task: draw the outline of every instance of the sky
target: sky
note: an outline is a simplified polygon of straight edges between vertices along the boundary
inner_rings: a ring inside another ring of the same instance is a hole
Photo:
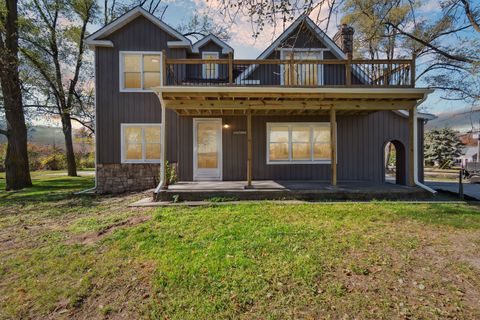
[[[283,30],[281,24],[275,28],[272,26],[265,26],[264,30],[256,39],[252,37],[253,31],[249,18],[240,16],[236,18],[236,23],[230,25],[231,39],[229,43],[235,50],[235,57],[241,59],[254,59],[278,37]],[[173,27],[177,27],[180,21],[186,20],[195,12],[205,12],[219,23],[227,23],[224,17],[219,13],[217,5],[222,0],[183,0],[179,1],[171,0],[163,0],[168,7],[163,18],[164,21]],[[443,93],[439,90],[428,96],[426,101],[422,104],[422,110],[434,114],[450,113],[455,110],[461,110],[468,109],[472,106],[462,101],[454,101],[442,99]],[[425,0],[419,12],[424,15],[435,15],[440,9],[439,0]],[[333,36],[336,31],[336,27],[339,23],[340,17],[334,16],[327,34]],[[417,87],[427,86],[419,80]],[[421,66],[421,60],[416,63]]]
[[[163,17],[164,22],[175,28],[183,21],[187,21],[195,12],[208,14],[215,21],[220,24],[225,24],[229,25],[231,37],[229,43],[235,50],[235,58],[242,59],[254,59],[278,37],[282,33],[283,29],[282,25],[273,26],[267,25],[257,38],[252,37],[253,29],[249,18],[245,16],[237,16],[233,25],[219,12],[218,6],[223,0],[163,0],[162,4],[168,6]],[[443,92],[437,91],[427,97],[420,110],[439,115],[450,115],[458,110],[460,112],[471,109],[471,105],[461,101],[454,101],[442,99]],[[419,11],[420,15],[434,15],[439,12],[440,8],[438,0],[424,0],[422,6]],[[327,31],[328,35],[333,36],[335,33],[341,17],[333,16],[330,27]],[[424,87],[427,85],[418,80],[417,87]],[[94,32],[99,27],[95,26],[91,26],[89,31]],[[313,12],[314,16],[318,13],[320,17],[325,16],[323,12]],[[478,111],[478,115],[473,115],[477,124],[477,119],[480,115]],[[422,61],[417,61],[417,65],[421,67]],[[288,22],[284,27],[288,27]]]

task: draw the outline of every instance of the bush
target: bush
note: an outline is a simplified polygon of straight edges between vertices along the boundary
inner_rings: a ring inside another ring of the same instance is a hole
[[[54,153],[45,157],[40,160],[40,168],[44,170],[60,170],[65,169],[67,168],[67,164],[66,157],[64,154],[60,153]]]
[[[7,147],[6,143],[2,143],[4,144],[0,144],[0,172],[5,172],[5,163],[6,151]]]
[[[87,153],[89,154],[82,155],[77,163],[77,167],[80,168],[84,169],[87,168],[94,168],[95,166],[95,157],[94,153]]]

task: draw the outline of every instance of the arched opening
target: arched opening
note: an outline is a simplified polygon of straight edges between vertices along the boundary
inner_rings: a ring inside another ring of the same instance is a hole
[[[385,172],[384,178],[386,182],[404,185],[406,184],[406,170],[405,149],[404,144],[397,140],[393,140],[387,142],[384,147],[384,174]]]

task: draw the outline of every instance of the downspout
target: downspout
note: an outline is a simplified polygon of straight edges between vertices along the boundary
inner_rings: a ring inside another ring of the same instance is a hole
[[[166,117],[166,107],[164,103],[163,98],[162,92],[157,92],[156,94],[160,101],[161,107],[161,117],[162,121],[161,130],[161,153],[160,176],[160,181],[158,185],[155,190],[155,193],[158,194],[161,190],[165,189],[166,183],[166,179],[165,175],[166,169],[165,171],[163,167],[166,163],[166,156],[165,158],[166,150],[166,138],[165,134],[166,130],[165,131]]]
[[[414,169],[414,183],[421,188],[433,194],[437,194],[437,191],[429,187],[422,183],[418,180],[418,127],[417,108],[420,104],[424,102],[428,96],[432,91],[431,91],[427,93],[426,93],[422,99],[417,103],[413,109],[414,115],[414,161],[413,165]]]

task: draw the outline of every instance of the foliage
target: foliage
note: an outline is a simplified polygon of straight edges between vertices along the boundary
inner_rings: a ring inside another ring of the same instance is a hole
[[[197,13],[194,13],[189,20],[185,21],[176,28],[186,36],[193,36],[197,41],[209,34],[213,34],[223,41],[228,41],[231,37],[229,29],[225,24],[221,24],[217,23],[213,20],[211,16],[205,14],[201,15]]]
[[[174,184],[178,181],[177,170],[177,164],[175,163],[170,164],[167,160],[166,167],[166,179],[169,185]]]
[[[440,166],[446,164],[449,168],[449,164],[454,162],[455,159],[462,155],[463,145],[460,140],[456,131],[446,127],[442,129],[435,129],[425,132],[425,148],[424,155],[426,163],[433,166],[435,164]]]
[[[62,170],[66,168],[66,159],[65,155],[57,152],[53,152],[53,153],[41,159],[40,164],[41,169],[46,170]]]

